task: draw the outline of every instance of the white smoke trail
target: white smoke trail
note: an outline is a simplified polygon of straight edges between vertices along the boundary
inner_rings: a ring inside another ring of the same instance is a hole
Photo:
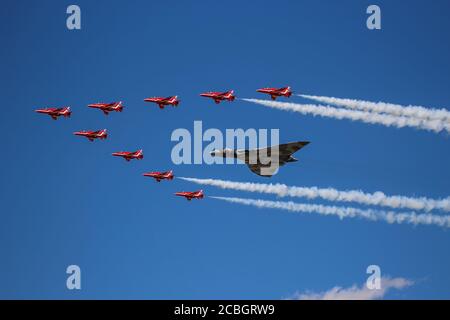
[[[396,195],[392,196],[385,195],[383,192],[378,191],[374,193],[366,193],[359,190],[352,190],[342,191],[332,188],[302,187],[292,186],[288,186],[284,184],[268,184],[260,183],[238,182],[214,179],[204,179],[180,177],[180,179],[198,184],[218,187],[224,189],[253,192],[276,195],[280,197],[301,197],[309,199],[313,199],[320,198],[328,201],[351,202],[367,205],[383,206],[397,209],[404,208],[415,210],[423,210],[428,212],[432,210],[437,210],[450,211],[450,197],[437,200],[424,197],[416,198]]]
[[[427,120],[415,118],[389,115],[390,114],[379,114],[370,112],[335,108],[330,106],[326,106],[307,104],[301,104],[255,99],[242,99],[242,100],[262,105],[268,107],[288,111],[292,111],[304,114],[310,114],[324,117],[328,117],[338,119],[348,119],[354,121],[360,121],[372,124],[381,124],[390,127],[392,126],[397,128],[410,127],[436,132],[437,133],[443,130],[450,132],[450,125],[437,120]]]
[[[397,223],[397,224],[430,225],[435,225],[447,228],[450,228],[450,216],[441,216],[429,214],[403,213],[377,211],[372,209],[361,209],[349,207],[344,207],[328,206],[313,204],[306,204],[290,202],[272,201],[257,199],[234,198],[226,197],[210,197],[212,198],[229,202],[262,208],[266,208],[286,210],[291,212],[312,213],[316,213],[322,215],[337,215],[340,219],[347,218],[362,218],[373,221],[384,221],[390,224]]]
[[[329,104],[350,109],[354,109],[371,112],[391,114],[397,116],[403,116],[417,118],[427,120],[436,120],[448,123],[450,123],[450,111],[443,109],[433,109],[420,106],[404,106],[395,104],[380,102],[374,102],[352,99],[344,99],[331,97],[308,95],[297,95],[304,98],[322,103]]]

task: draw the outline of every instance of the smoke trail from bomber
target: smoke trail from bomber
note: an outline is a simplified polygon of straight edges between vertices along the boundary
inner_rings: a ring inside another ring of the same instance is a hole
[[[333,105],[350,109],[362,110],[363,111],[389,114],[397,116],[401,116],[410,117],[427,120],[437,120],[445,123],[450,124],[450,111],[443,109],[433,109],[420,106],[404,106],[395,104],[380,102],[374,102],[352,99],[344,99],[331,97],[308,95],[297,95],[303,98],[316,101],[321,103]]]
[[[450,133],[450,125],[438,120],[427,120],[415,118],[389,115],[390,114],[381,114],[363,111],[336,108],[329,106],[290,103],[273,101],[256,99],[242,99],[242,100],[272,108],[317,116],[327,117],[337,119],[348,119],[354,121],[360,121],[372,124],[380,124],[389,127],[396,127],[398,128],[409,127],[421,129],[438,133],[444,130]]]
[[[320,198],[328,201],[347,202],[352,202],[367,205],[371,205],[388,207],[396,209],[404,208],[414,210],[423,210],[428,212],[432,210],[437,210],[450,211],[450,197],[443,199],[432,199],[424,197],[409,197],[396,195],[392,196],[385,195],[383,192],[378,191],[374,193],[366,193],[359,190],[350,190],[342,191],[332,188],[305,187],[289,186],[282,184],[268,184],[260,183],[238,182],[214,179],[203,179],[180,177],[180,179],[202,185],[206,185],[218,187],[224,189],[228,189],[276,195],[280,197],[300,197],[310,199]]]
[[[315,213],[321,215],[333,215],[337,216],[341,219],[346,218],[363,218],[372,221],[384,221],[390,224],[394,224],[433,225],[449,228],[450,226],[450,216],[441,216],[429,214],[403,213],[377,211],[372,209],[361,209],[349,207],[344,207],[328,206],[313,204],[306,204],[290,202],[272,201],[257,199],[236,198],[228,197],[209,197],[216,199],[239,204],[261,208],[278,209],[294,212],[307,213]]]

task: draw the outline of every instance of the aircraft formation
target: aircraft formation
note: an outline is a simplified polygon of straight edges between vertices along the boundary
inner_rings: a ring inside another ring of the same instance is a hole
[[[228,158],[226,157],[236,158],[245,162],[253,173],[262,176],[271,177],[283,164],[298,161],[291,155],[310,143],[307,141],[299,141],[265,148],[255,149],[231,149],[215,150],[211,152],[212,156]],[[107,115],[112,112],[122,112],[124,108],[122,100],[117,102],[103,103],[93,103],[88,105],[89,108],[98,109]],[[68,106],[57,108],[52,108],[36,109],[35,112],[48,115],[56,121],[59,117],[70,118],[72,111]],[[178,107],[180,101],[176,95],[167,97],[153,97],[145,98],[144,102],[156,103],[161,110],[168,106]],[[236,98],[233,90],[222,92],[205,92],[200,94],[200,96],[212,99],[217,104],[223,101],[233,102]],[[273,101],[280,97],[284,97],[289,98],[292,94],[291,87],[284,87],[280,88],[262,88],[255,91],[269,95]],[[76,131],[74,135],[85,137],[92,142],[97,139],[104,140],[108,138],[107,129],[98,130]],[[112,156],[124,158],[128,162],[132,160],[141,160],[144,158],[143,149],[135,151],[123,151],[113,152]],[[157,183],[163,180],[173,180],[174,177],[173,170],[162,172],[147,172],[142,176],[154,178]],[[178,192],[174,195],[184,197],[189,201],[193,199],[204,199],[204,194],[203,190],[198,191]],[[276,156],[278,160],[277,166],[272,168],[270,162],[262,158],[267,157]]]

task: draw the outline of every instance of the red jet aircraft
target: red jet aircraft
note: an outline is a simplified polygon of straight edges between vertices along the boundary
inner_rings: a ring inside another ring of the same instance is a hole
[[[236,97],[234,95],[234,91],[232,90],[225,92],[208,92],[200,94],[200,96],[206,97],[214,99],[215,103],[218,104],[223,100],[232,101],[234,101]]]
[[[106,115],[110,114],[108,113],[114,111],[118,112],[122,112],[123,108],[122,101],[118,101],[120,102],[103,103],[99,103],[89,104],[88,107],[92,108],[96,108],[102,110],[105,115]]]
[[[271,95],[271,99],[273,100],[277,100],[275,99],[280,96],[290,97],[292,94],[290,87],[285,87],[283,88],[278,88],[280,89],[274,88],[264,88],[256,90],[258,92],[267,94]]]
[[[57,120],[57,117],[62,116],[66,117],[70,117],[71,115],[70,107],[64,107],[60,108],[52,108],[38,109],[34,111],[38,113],[48,114],[53,120]]]
[[[107,137],[107,130],[105,129],[101,130],[95,131],[80,131],[74,132],[75,135],[87,137],[89,141],[94,141],[94,139],[106,139]]]
[[[174,106],[178,106],[178,105],[180,101],[177,96],[172,96],[170,97],[165,97],[167,98],[161,97],[157,97],[147,98],[143,100],[146,102],[152,102],[158,104],[160,109],[164,109],[165,106],[170,105]]]
[[[182,196],[184,197],[189,201],[193,199],[193,198],[202,199],[203,199],[204,195],[203,190],[198,190],[200,191],[190,192],[178,192],[174,194],[178,196]]]
[[[171,169],[170,171],[164,172],[152,172],[144,173],[143,176],[151,177],[155,179],[158,182],[165,179],[169,180],[173,180],[174,177],[173,172]]]
[[[120,151],[122,152],[116,152],[112,153],[113,156],[117,156],[122,157],[127,161],[129,161],[132,159],[136,159],[140,160],[143,159],[143,151],[141,148],[140,150],[133,152],[126,152]]]

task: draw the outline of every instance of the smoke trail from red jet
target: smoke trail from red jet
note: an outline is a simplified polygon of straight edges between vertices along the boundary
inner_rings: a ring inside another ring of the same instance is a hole
[[[432,199],[424,197],[409,197],[397,195],[389,196],[380,191],[372,193],[366,193],[360,190],[347,190],[343,191],[332,188],[304,187],[292,186],[288,186],[284,184],[271,184],[229,181],[214,179],[203,179],[180,177],[180,179],[202,185],[214,186],[219,188],[268,194],[272,194],[281,197],[299,197],[309,199],[321,199],[336,202],[351,202],[366,205],[389,207],[395,209],[400,209],[423,210],[427,212],[434,210],[450,211],[450,197],[443,199]]]
[[[418,106],[405,106],[382,102],[375,102],[353,99],[346,99],[322,96],[306,95],[301,94],[300,97],[326,104],[352,109],[378,113],[389,114],[399,116],[409,117],[427,120],[436,120],[441,121],[447,124],[450,124],[450,111],[443,109],[435,109]]]
[[[409,127],[421,129],[438,133],[444,130],[450,133],[450,125],[438,120],[427,120],[409,117],[399,116],[362,111],[337,108],[329,106],[306,104],[289,103],[283,102],[255,99],[242,99],[242,100],[253,103],[280,110],[297,112],[303,114],[310,114],[316,116],[328,117],[341,120],[342,119],[348,119],[354,121],[359,121],[372,124],[380,124],[389,127],[396,127],[398,128]]]
[[[446,228],[450,228],[450,216],[443,216],[428,214],[417,214],[413,212],[409,213],[399,213],[391,211],[386,212],[370,209],[361,209],[350,207],[342,207],[313,204],[294,203],[294,202],[271,201],[259,199],[254,199],[227,197],[209,197],[211,198],[233,203],[241,204],[249,206],[253,206],[259,208],[280,209],[292,212],[305,213],[314,213],[327,216],[334,215],[341,219],[348,218],[361,218],[373,221],[384,221],[390,224],[402,224],[425,225],[434,225]]]

